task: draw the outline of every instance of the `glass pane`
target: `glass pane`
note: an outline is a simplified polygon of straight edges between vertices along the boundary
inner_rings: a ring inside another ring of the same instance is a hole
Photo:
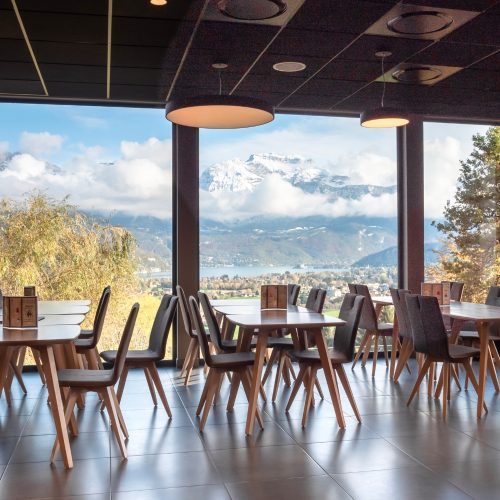
[[[358,119],[278,115],[273,123],[254,129],[220,131],[202,130],[200,134],[201,286],[213,298],[239,297],[250,298],[258,296],[262,283],[297,283],[301,285],[299,303],[304,303],[311,286],[319,286],[329,290],[325,311],[336,312],[349,282],[367,283],[374,294],[386,294],[389,286],[397,284],[396,135],[394,129],[370,130],[360,127]]]
[[[0,195],[1,201],[0,224],[0,284],[4,294],[21,294],[24,285],[35,285],[40,299],[92,299],[92,309],[82,327],[90,327],[103,286],[111,284],[112,294],[102,337],[99,346],[101,350],[116,349],[130,306],[137,301],[142,305],[131,348],[143,348],[147,345],[151,324],[162,294],[171,291],[171,129],[160,110],[49,105],[1,104],[2,121],[0,125]],[[167,356],[172,356],[171,339]]]
[[[432,281],[450,280],[465,283],[462,300],[484,301],[489,286],[497,284],[500,268],[498,248],[499,222],[499,183],[500,128],[475,125],[425,123],[425,209],[426,279]]]

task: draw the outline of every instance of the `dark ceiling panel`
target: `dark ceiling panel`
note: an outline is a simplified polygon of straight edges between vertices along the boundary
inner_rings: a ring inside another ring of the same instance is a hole
[[[0,74],[3,78],[7,79],[24,80],[39,80],[39,79],[34,66],[31,62],[20,62],[4,61],[0,60]]]
[[[493,15],[486,13],[475,18],[443,39],[446,41],[470,43],[500,46],[500,38],[498,34],[500,25],[500,15]]]
[[[114,0],[113,9],[114,16],[121,17],[142,18],[171,19],[195,21],[198,17],[203,6],[205,0],[169,0],[166,6],[154,6],[147,0],[122,0],[118,1]]]
[[[54,81],[61,82],[101,83],[99,84],[106,84],[106,68],[103,66],[87,66],[73,65],[51,64],[42,64],[43,75],[46,82],[50,82]]]
[[[17,0],[18,8],[23,12],[29,11],[51,13],[87,14],[92,15],[102,15],[104,10],[107,9],[107,2],[102,0],[88,0],[75,2],[73,1],[49,0]]]
[[[10,94],[14,96],[25,94],[32,95],[43,95],[44,93],[42,86],[39,80],[34,81],[26,80],[17,80],[14,79],[10,80],[0,80],[0,94]]]
[[[111,61],[112,66],[136,68],[162,68],[174,71],[177,67],[182,56],[183,49],[173,49],[161,47],[148,47],[113,45]]]
[[[5,61],[27,62],[32,63],[32,60],[25,42],[24,39],[2,39],[0,43],[0,60]]]
[[[22,39],[23,36],[21,31],[16,17],[14,11],[10,8],[11,9],[0,10],[0,39]]]
[[[464,10],[475,11],[482,11],[490,7],[499,1],[497,0],[411,0],[409,3],[416,5],[420,5],[438,8],[444,8]]]
[[[32,41],[32,46],[39,63],[55,63],[71,65],[95,65],[102,66],[106,64],[106,45],[79,44],[75,43],[61,43],[42,41]]]

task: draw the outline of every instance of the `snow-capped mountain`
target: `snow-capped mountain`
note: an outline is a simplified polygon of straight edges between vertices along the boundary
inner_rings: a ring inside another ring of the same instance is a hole
[[[216,163],[204,170],[200,178],[200,188],[210,192],[229,191],[233,192],[252,191],[269,175],[278,175],[292,185],[310,193],[322,193],[329,194],[333,198],[344,198],[357,199],[366,194],[377,196],[387,193],[394,193],[397,186],[381,186],[352,184],[348,176],[332,174],[328,171],[315,165],[313,161],[299,156],[287,156],[270,153],[264,154],[253,154],[245,161],[234,159]]]

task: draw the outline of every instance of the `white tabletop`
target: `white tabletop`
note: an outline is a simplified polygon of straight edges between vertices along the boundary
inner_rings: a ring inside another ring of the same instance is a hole
[[[81,331],[79,325],[53,325],[51,326],[40,326],[37,328],[4,328],[0,326],[0,347],[11,345],[31,345],[54,344],[70,342],[76,339]]]

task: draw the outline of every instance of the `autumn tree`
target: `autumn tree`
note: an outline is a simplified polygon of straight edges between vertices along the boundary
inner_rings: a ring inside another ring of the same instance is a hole
[[[442,278],[465,283],[464,300],[483,301],[489,286],[498,284],[500,271],[500,218],[500,127],[490,127],[485,135],[477,134],[473,136],[473,151],[465,161],[461,161],[461,167],[454,201],[448,201],[444,210],[444,221],[432,223],[444,235],[444,251],[438,252],[439,266],[443,273]]]

